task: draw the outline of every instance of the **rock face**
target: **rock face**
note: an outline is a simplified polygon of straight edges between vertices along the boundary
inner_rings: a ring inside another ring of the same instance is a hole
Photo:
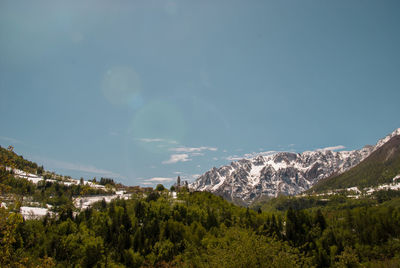
[[[387,142],[393,137],[400,134],[400,128],[395,131],[380,141],[374,146],[366,146],[360,150],[336,152],[328,150],[307,151],[302,153],[281,152],[266,156],[260,155],[250,159],[244,159],[233,162],[229,165],[211,169],[199,177],[196,181],[189,185],[191,189],[199,191],[208,191],[224,197],[225,199],[244,204],[249,204],[259,197],[266,196],[277,196],[278,194],[293,195],[298,194],[308,189],[321,179],[325,178],[334,174],[339,174],[355,166]]]

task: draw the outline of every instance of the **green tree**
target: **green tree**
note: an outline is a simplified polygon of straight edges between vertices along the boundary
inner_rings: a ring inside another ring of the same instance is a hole
[[[156,187],[157,192],[158,191],[162,191],[166,189],[165,188],[162,184],[158,184]]]
[[[0,262],[0,266],[4,267],[13,266],[19,263],[19,259],[14,250],[13,245],[17,240],[17,229],[18,225],[22,223],[22,218],[20,214],[14,213],[9,213],[9,211],[2,207],[0,207]]]

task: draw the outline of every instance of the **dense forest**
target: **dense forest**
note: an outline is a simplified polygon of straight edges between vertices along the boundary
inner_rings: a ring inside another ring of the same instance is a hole
[[[116,200],[110,203],[98,202],[91,208],[78,213],[62,213],[57,217],[47,216],[40,220],[25,220],[17,213],[12,213],[1,207],[1,267],[27,266],[32,267],[70,267],[74,266],[83,267],[218,267],[357,267],[362,264],[371,267],[395,267],[400,264],[400,198],[389,194],[386,199],[379,201],[375,199],[355,200],[338,197],[331,203],[320,203],[305,209],[300,209],[305,200],[293,198],[283,198],[278,202],[288,205],[272,212],[239,207],[209,193],[181,191],[176,199],[172,199],[167,190],[153,192],[145,196],[136,195],[129,200]]]
[[[44,180],[36,184],[15,176],[6,166],[16,167],[36,174],[42,172],[44,176],[53,176],[34,163],[26,160],[9,150],[1,148],[0,155],[3,164],[0,168],[0,201],[14,199],[7,207],[0,207],[0,267],[7,267],[362,267],[400,267],[400,191],[376,191],[370,196],[364,196],[357,199],[348,198],[345,194],[322,196],[311,195],[298,197],[281,196],[254,204],[249,208],[237,206],[215,195],[204,192],[191,192],[185,187],[177,187],[177,197],[160,184],[151,192],[132,193],[130,200],[117,199],[109,203],[101,201],[84,210],[80,210],[74,206],[73,197],[104,194],[102,190],[79,184],[69,186]],[[24,198],[42,204],[51,204],[53,213],[39,219],[24,219],[18,210]],[[113,179],[101,178],[99,184],[115,186]]]

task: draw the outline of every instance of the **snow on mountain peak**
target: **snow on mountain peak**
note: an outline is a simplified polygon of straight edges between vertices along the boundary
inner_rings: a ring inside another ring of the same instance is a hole
[[[247,205],[261,196],[276,196],[281,193],[288,195],[298,194],[308,189],[321,179],[328,177],[334,174],[339,174],[355,166],[388,141],[393,137],[400,134],[400,127],[380,141],[374,146],[366,146],[359,150],[347,151],[335,151],[329,149],[343,149],[344,146],[325,148],[327,150],[306,151],[302,153],[284,152],[274,152],[244,155],[246,158],[234,161],[229,165],[211,169],[194,181],[189,187],[194,190],[205,191],[209,191],[231,200],[240,200]]]
[[[384,138],[379,140],[375,146],[374,150],[377,150],[378,149],[386,143],[392,138],[396,136],[400,135],[400,128],[399,128],[395,130]]]

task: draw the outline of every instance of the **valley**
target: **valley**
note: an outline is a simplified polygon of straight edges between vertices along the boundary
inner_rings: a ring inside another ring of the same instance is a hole
[[[398,142],[399,129],[374,145],[359,150],[347,152],[317,151],[299,154],[281,153],[236,161],[230,165],[209,171],[188,187],[177,183],[169,190],[160,184],[155,188],[123,185],[107,178],[88,181],[75,179],[53,173],[15,153],[12,149],[1,148],[0,187],[1,191],[0,228],[0,240],[3,250],[0,255],[0,264],[5,267],[68,267],[77,265],[83,267],[235,267],[239,266],[260,267],[378,267],[394,267],[399,264],[400,212],[400,186]],[[370,174],[366,180],[358,180],[359,174]],[[233,190],[227,194],[220,188]]]

